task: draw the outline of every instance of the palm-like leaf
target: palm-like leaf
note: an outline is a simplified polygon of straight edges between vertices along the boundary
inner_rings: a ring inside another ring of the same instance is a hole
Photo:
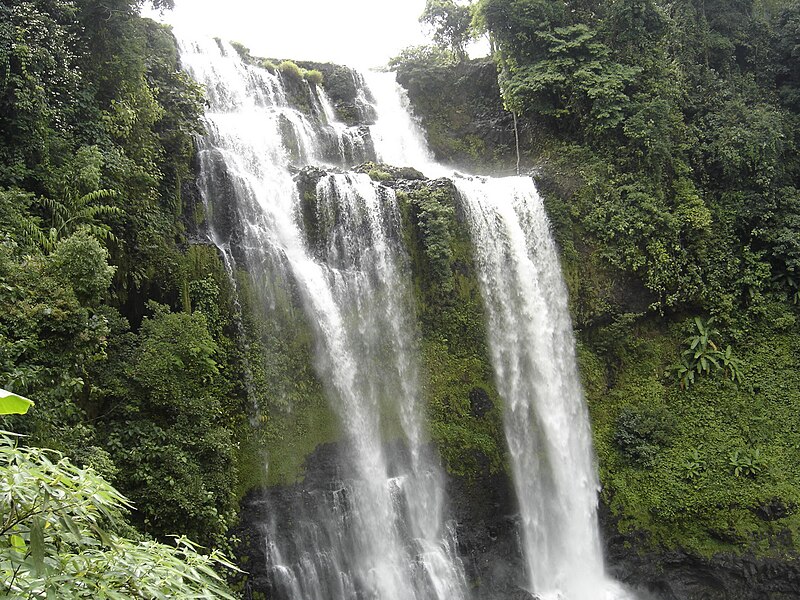
[[[25,231],[28,241],[40,246],[47,253],[51,252],[59,240],[69,236],[80,230],[88,231],[91,235],[103,241],[115,241],[116,237],[112,233],[110,226],[102,221],[103,218],[124,214],[122,210],[118,207],[106,204],[96,204],[101,200],[118,197],[118,192],[108,189],[100,189],[78,197],[68,196],[63,202],[49,198],[44,198],[40,201],[50,216],[50,228],[46,233],[32,223],[26,224]]]

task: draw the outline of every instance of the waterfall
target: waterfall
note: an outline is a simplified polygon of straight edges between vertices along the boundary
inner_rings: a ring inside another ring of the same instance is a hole
[[[268,279],[279,276],[296,288],[315,334],[316,369],[344,433],[343,464],[335,487],[320,491],[308,505],[295,507],[289,523],[274,520],[263,525],[276,593],[288,600],[434,599],[458,600],[466,596],[466,584],[456,552],[452,529],[445,524],[442,474],[428,450],[421,412],[414,309],[408,288],[408,263],[399,232],[400,215],[394,192],[361,174],[322,174],[316,184],[314,224],[303,223],[300,197],[291,169],[311,163],[345,165],[368,154],[371,144],[336,120],[328,99],[306,84],[284,81],[282,75],[244,64],[233,48],[223,42],[180,40],[182,65],[207,89],[206,133],[199,142],[201,187],[209,213],[212,241],[266,287]],[[299,111],[289,101],[290,94],[302,94],[310,111]]]
[[[542,600],[608,600],[632,598],[632,594],[605,574],[596,513],[599,484],[594,463],[589,418],[578,376],[567,294],[549,224],[540,196],[530,178],[465,177],[457,174],[453,177],[471,232],[473,251],[487,318],[487,333],[497,388],[505,404],[504,423],[514,484],[520,511],[520,530],[529,590]],[[390,156],[396,164],[418,168],[429,174],[441,175],[443,167],[435,164],[409,112],[405,94],[382,73],[367,78],[376,99],[376,110],[383,135],[374,135],[376,154]],[[391,132],[403,139],[397,144]],[[395,127],[383,126],[385,119]]]
[[[429,177],[438,177],[449,175],[452,171],[436,163],[432,154],[426,144],[424,134],[420,126],[411,115],[409,100],[405,91],[397,82],[393,72],[366,71],[363,76],[375,100],[376,121],[371,130],[377,157],[382,162],[396,166],[411,166],[418,169]]]
[[[567,307],[567,291],[562,279],[557,253],[543,204],[530,178],[458,178],[453,179],[462,199],[472,234],[475,259],[486,310],[489,343],[498,391],[505,401],[505,429],[520,511],[524,553],[531,590],[544,600],[594,600],[626,597],[623,589],[605,576],[596,513],[599,485],[593,460],[590,425],[578,377],[571,322]]]

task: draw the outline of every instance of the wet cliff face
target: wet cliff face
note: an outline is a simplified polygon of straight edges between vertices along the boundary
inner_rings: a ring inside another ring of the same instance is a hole
[[[601,505],[600,516],[601,527],[605,535],[605,552],[611,573],[620,580],[636,586],[656,600],[788,600],[800,597],[800,565],[793,559],[757,557],[751,554],[737,555],[722,554],[711,557],[701,557],[678,548],[654,552],[645,542],[641,533],[625,534],[619,533],[617,520],[606,505]]]
[[[368,162],[355,169],[395,190],[401,225],[397,231],[406,250],[419,329],[422,384],[432,446],[447,471],[447,520],[454,524],[458,553],[476,598],[526,598],[517,585],[523,579],[514,505],[506,472],[507,458],[501,422],[502,410],[488,358],[484,309],[477,284],[464,211],[449,180],[429,181],[413,170]],[[252,472],[242,506],[240,561],[251,574],[242,584],[254,592],[279,597],[273,571],[267,571],[266,529],[277,520],[285,522],[290,531],[299,517],[314,522],[319,507],[329,506],[344,470],[342,436],[314,366],[312,326],[303,313],[296,283],[277,265],[267,265],[268,276],[256,281],[243,267],[236,271],[243,310],[245,347],[256,405],[253,439],[241,449]],[[752,598],[789,597],[796,592],[796,573],[787,562],[720,556],[714,559],[699,558],[696,553],[661,550],[657,542],[630,534],[621,537],[617,520],[604,519],[603,526],[611,570],[624,580],[669,599],[748,600]],[[588,396],[602,444],[601,468],[607,478],[616,464],[607,460],[613,433],[608,425],[615,413],[602,411],[625,395],[626,366],[604,364],[606,350],[596,345],[580,353]],[[331,71],[328,94],[341,120],[350,119],[353,127],[367,126],[370,117],[357,111],[361,102],[353,74],[314,63],[305,67]],[[319,220],[317,182],[328,174],[327,170],[308,168],[293,171],[301,200],[303,230],[313,248],[327,225]],[[484,133],[498,151],[492,155],[508,158],[507,128],[489,101],[473,125],[466,110],[451,112],[466,128],[445,128],[457,136]],[[242,220],[221,210],[218,228],[240,265]],[[586,273],[585,254],[578,252],[564,261],[575,282]],[[309,117],[320,116],[306,85],[295,80],[290,94],[306,98]],[[472,153],[450,147],[451,161],[477,161],[486,148]],[[569,212],[569,177],[562,177],[553,194],[565,191],[560,208]],[[215,174],[221,198],[232,193],[226,172]],[[624,300],[618,306],[636,311],[638,296],[613,293]],[[453,84],[452,97],[467,98],[466,89]],[[574,233],[563,227],[556,212],[556,233]],[[626,516],[625,508],[614,508],[615,519]],[[663,372],[663,366],[656,361],[649,374]],[[608,489],[604,499],[613,504],[614,496]],[[575,321],[592,328],[592,319]],[[267,285],[269,303],[260,293]],[[492,91],[477,87],[488,99]],[[261,465],[269,463],[266,477]]]
[[[418,172],[372,163],[356,168],[395,188],[404,205],[404,239],[409,249],[422,326],[423,348],[429,348],[427,397],[433,448],[446,467],[446,521],[454,527],[458,553],[475,600],[524,600],[532,597],[520,587],[525,577],[519,541],[518,514],[511,483],[503,466],[505,449],[498,415],[499,404],[490,374],[475,378],[489,369],[485,354],[482,310],[474,291],[442,294],[441,288],[452,290],[450,277],[460,277],[457,288],[470,289],[467,283],[475,276],[467,256],[460,251],[469,244],[460,234],[460,208],[448,181],[426,180]],[[605,505],[601,506],[601,530],[610,573],[639,590],[644,600],[743,600],[796,598],[800,593],[800,574],[795,564],[782,560],[726,555],[705,558],[680,550],[657,550],[639,533],[620,534],[618,519]],[[284,531],[329,520],[331,508],[343,499],[337,495],[349,467],[344,444],[327,441],[288,416],[281,417],[282,437],[291,437],[297,425],[303,427],[304,445],[283,448],[275,459],[293,451],[291,471],[282,464],[275,465],[282,474],[277,485],[252,489],[241,502],[241,525],[233,532],[241,541],[237,554],[247,575],[241,583],[253,597],[281,598],[281,582],[277,580],[266,536],[276,522],[290,525]],[[313,191],[326,170],[306,167],[294,177],[309,206],[306,231],[312,235],[316,228]],[[437,234],[424,222],[436,216],[449,225]],[[453,253],[443,255],[434,250],[445,239]],[[403,447],[388,445],[387,455],[404,452]],[[487,436],[494,441],[488,447],[484,442]],[[305,410],[299,402],[299,416]],[[301,548],[292,551],[300,556]]]
[[[797,597],[797,523],[796,452],[784,450],[782,439],[797,447],[793,416],[783,413],[788,397],[798,397],[798,356],[789,349],[797,345],[796,310],[771,304],[769,313],[783,316],[763,321],[755,317],[745,332],[734,332],[731,341],[746,365],[745,382],[735,386],[720,377],[707,377],[685,390],[666,372],[675,364],[693,321],[682,314],[657,314],[650,307],[658,301],[636,273],[613,268],[604,242],[585,229],[585,216],[602,204],[602,195],[587,181],[580,157],[552,151],[561,141],[550,138],[550,152],[534,137],[523,138],[523,163],[535,170],[538,189],[543,193],[561,252],[564,274],[570,289],[570,306],[576,331],[585,392],[590,406],[603,490],[603,530],[611,572],[623,580],[640,585],[666,598],[748,599]],[[413,108],[435,144],[442,123],[455,123],[458,114],[478,114],[486,104],[487,88],[464,89],[452,102],[450,92],[440,94],[432,80],[440,77],[449,91],[459,81],[459,69],[431,68],[426,76],[420,68],[398,73],[409,93]],[[645,414],[651,407],[674,417],[676,425],[648,465],[626,457],[619,440],[624,415]],[[757,447],[773,456],[757,475],[738,476],[729,464],[731,454],[751,452]],[[698,447],[703,469],[700,481],[689,479],[684,467]],[[449,131],[465,142],[465,133],[455,125]],[[487,156],[482,169],[489,170],[494,158]],[[521,125],[530,134],[530,124]]]
[[[504,475],[487,475],[473,479],[449,475],[446,484],[448,496],[447,521],[454,528],[459,552],[472,596],[476,600],[520,600],[531,597],[514,583],[522,581],[524,569],[516,532],[516,509],[513,498],[513,490]],[[233,532],[241,541],[239,548],[240,564],[249,574],[241,584],[251,598],[280,598],[282,593],[280,572],[266,568],[271,561],[265,535],[273,522],[290,519],[298,528],[309,522],[316,522],[337,500],[336,492],[341,489],[341,478],[346,477],[347,463],[343,447],[337,444],[320,445],[306,460],[304,480],[295,484],[251,491],[243,501],[241,525]],[[403,452],[397,447],[386,449],[392,452]],[[286,556],[287,560],[298,559]]]
[[[680,550],[655,553],[643,547],[637,537],[620,535],[607,507],[601,507],[601,522],[609,571],[616,578],[634,587],[642,600],[793,600],[800,597],[800,567],[791,561],[737,556],[719,556],[705,560]],[[511,484],[505,474],[485,474],[471,478],[449,474],[445,485],[448,496],[447,519],[454,526],[458,548],[472,596],[476,600],[533,600],[532,596],[520,586],[523,580],[524,567],[518,537],[518,513]],[[307,457],[304,478],[298,483],[250,491],[241,504],[241,523],[233,532],[240,541],[237,551],[240,566],[249,574],[239,582],[246,592],[245,598],[281,598],[281,592],[275,571],[269,569],[268,547],[264,536],[274,521],[311,519],[332,502],[346,468],[342,447],[336,444],[323,444]]]
[[[415,114],[426,131],[428,144],[438,161],[475,173],[509,175],[514,173],[516,158],[513,115],[504,109],[497,81],[497,69],[495,63],[485,58],[449,67],[422,67],[413,64],[399,65],[396,79],[406,89]],[[534,139],[528,123],[520,122],[517,127],[524,145],[529,148]]]

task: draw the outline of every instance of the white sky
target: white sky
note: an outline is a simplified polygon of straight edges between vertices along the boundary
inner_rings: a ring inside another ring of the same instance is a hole
[[[165,12],[162,17],[148,9],[143,10],[144,14],[187,30],[232,41],[239,41],[249,48],[254,55],[275,58],[332,62],[359,67],[381,66],[405,46],[426,43],[427,39],[418,20],[426,5],[424,0],[177,0],[175,10]]]

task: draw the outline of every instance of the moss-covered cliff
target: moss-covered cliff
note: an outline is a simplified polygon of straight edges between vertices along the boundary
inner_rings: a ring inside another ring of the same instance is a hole
[[[790,231],[797,236],[795,204],[774,200],[796,194],[796,162],[789,154],[797,131],[793,105],[774,101],[775,80],[765,76],[728,103],[741,100],[754,106],[751,119],[722,106],[698,106],[700,90],[712,85],[726,86],[753,68],[746,60],[715,57],[729,69],[711,76],[701,67],[686,76],[699,86],[671,117],[676,119],[674,137],[653,138],[653,146],[632,159],[635,116],[619,113],[630,120],[601,136],[583,113],[577,96],[590,84],[579,79],[530,80],[556,65],[543,47],[526,55],[524,31],[543,40],[557,17],[578,22],[554,31],[554,38],[586,28],[587,39],[607,44],[613,56],[636,62],[617,47],[620,38],[605,38],[619,14],[607,7],[597,12],[598,24],[583,25],[581,10],[537,21],[513,20],[519,6],[499,1],[482,4],[491,32],[507,43],[499,57],[507,78],[514,68],[517,79],[506,89],[507,101],[519,114],[522,163],[542,191],[560,249],[578,341],[579,360],[592,421],[601,478],[606,531],[613,559],[623,562],[625,553],[644,553],[642,580],[681,564],[695,574],[741,563],[733,555],[780,559],[775,581],[793,577],[785,568],[797,558],[800,433],[795,415],[800,405],[797,305],[793,284],[786,284],[788,246],[772,242]],[[460,144],[439,141],[442,130],[469,142],[460,114],[478,115],[486,105],[503,106],[496,75],[473,63],[451,67],[398,63],[398,74],[437,153],[468,169],[477,163],[467,152],[446,153]],[[737,161],[757,137],[752,120],[762,110],[780,114],[775,150],[784,162],[765,177],[771,158],[754,154],[752,163]],[[745,28],[759,23],[779,40],[797,5],[792,4],[778,20],[753,11],[735,28],[708,21],[703,25],[741,45]],[[696,584],[714,594],[732,593],[736,597],[768,597],[769,566],[749,582],[736,578],[741,590],[710,582]],[[683,31],[696,25],[694,13],[678,16],[645,43],[648,52],[676,51],[658,43],[665,31]],[[724,136],[735,129],[743,136],[725,157],[719,153]],[[506,130],[488,121],[478,122],[489,140]],[[466,71],[481,80],[470,89],[459,87]],[[477,170],[491,170],[498,158],[490,152]],[[630,94],[650,84],[641,79],[621,89]],[[655,150],[674,153],[648,167]],[[777,50],[767,61],[780,73],[781,54]],[[564,101],[563,112],[545,110],[545,102],[556,102]],[[437,90],[463,90],[449,111],[450,95]],[[552,91],[559,81],[570,87],[559,96]],[[505,164],[513,164],[516,158],[506,145]],[[691,60],[688,53],[671,55],[676,62]],[[553,3],[538,2],[528,7],[535,12]],[[622,573],[635,582],[635,571]]]

